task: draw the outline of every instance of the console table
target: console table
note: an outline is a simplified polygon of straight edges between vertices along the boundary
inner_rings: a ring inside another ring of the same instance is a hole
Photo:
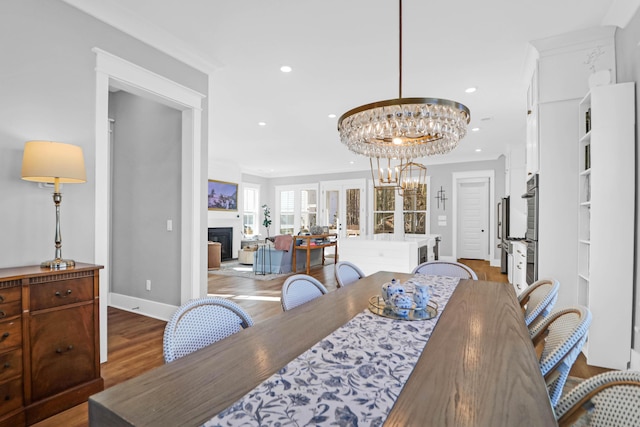
[[[103,390],[103,380],[100,375],[99,344],[99,270],[101,266],[79,263],[75,267],[59,270],[52,270],[35,266],[0,269],[0,400],[0,427],[30,425],[87,400],[89,396]]]
[[[298,250],[306,250],[306,274],[310,274],[310,254],[312,250],[318,249],[322,249],[322,266],[325,262],[324,248],[329,247],[335,247],[334,257],[335,255],[334,263],[338,262],[337,233],[330,233],[332,234],[312,235],[305,235],[293,236],[294,240],[292,259],[292,269],[294,273],[297,272],[296,255]],[[300,245],[296,244],[298,240],[306,240],[306,242],[303,241]],[[322,242],[311,242],[312,239],[317,240],[322,240]],[[326,240],[332,237],[336,239],[332,240],[334,241]]]

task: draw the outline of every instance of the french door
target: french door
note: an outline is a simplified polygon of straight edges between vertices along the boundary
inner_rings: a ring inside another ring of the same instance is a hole
[[[328,225],[331,233],[337,233],[340,238],[363,235],[365,232],[365,195],[366,179],[357,179],[354,180],[324,181],[320,183],[320,209],[322,221],[319,225]]]

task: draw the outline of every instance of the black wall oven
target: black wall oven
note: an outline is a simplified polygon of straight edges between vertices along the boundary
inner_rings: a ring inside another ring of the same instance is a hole
[[[538,224],[539,202],[538,183],[539,185],[539,175],[537,173],[527,181],[527,191],[522,197],[526,199],[527,207],[527,227],[525,235],[525,241],[527,245],[527,257],[526,280],[529,285],[538,280]]]

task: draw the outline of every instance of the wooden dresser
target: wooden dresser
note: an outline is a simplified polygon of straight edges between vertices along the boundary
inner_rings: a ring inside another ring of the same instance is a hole
[[[100,375],[99,328],[99,270],[101,266],[77,263],[75,267],[62,270],[51,270],[33,266],[0,269],[0,427],[30,425],[87,400],[90,395],[103,390],[103,381]]]

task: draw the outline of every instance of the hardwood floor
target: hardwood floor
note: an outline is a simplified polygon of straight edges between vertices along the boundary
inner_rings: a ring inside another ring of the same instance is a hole
[[[108,347],[109,361],[101,365],[101,372],[107,388],[143,373],[163,364],[162,341],[166,322],[110,307],[108,311]],[[209,294],[232,299],[242,307],[251,315],[256,323],[281,312],[280,293],[284,278],[265,281],[218,275],[208,275],[208,290]],[[88,427],[88,404],[84,403],[33,425],[39,427]],[[476,260],[460,260],[478,273],[479,279],[507,283],[507,276],[500,273],[499,268],[489,266],[489,262]],[[336,289],[333,264],[311,268],[311,275],[323,283],[329,291]],[[570,375],[580,378],[587,378],[603,371],[603,369],[586,365],[585,358],[581,355],[572,370]]]

